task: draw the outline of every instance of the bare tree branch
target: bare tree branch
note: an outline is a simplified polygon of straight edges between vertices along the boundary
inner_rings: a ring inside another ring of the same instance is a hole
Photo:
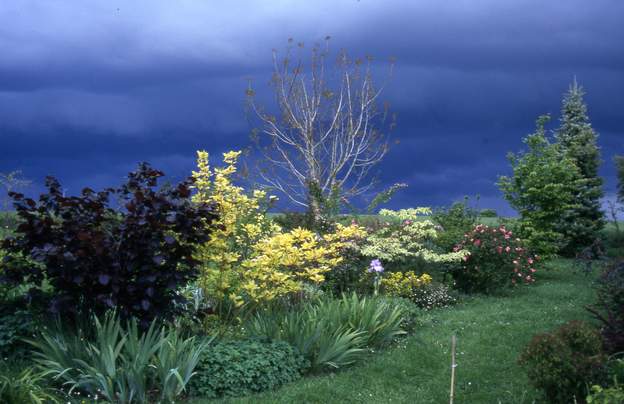
[[[29,187],[33,182],[24,178],[20,170],[16,170],[8,173],[0,173],[0,188],[2,188],[0,201],[2,201],[1,210],[8,210],[10,206],[10,198],[7,196],[9,192],[20,190]]]
[[[259,172],[266,184],[283,193],[294,203],[307,208],[316,214],[318,201],[312,196],[311,187],[316,187],[325,197],[334,192],[340,192],[340,197],[349,198],[368,192],[375,182],[369,176],[371,168],[380,162],[388,151],[387,136],[380,131],[379,125],[385,124],[386,112],[377,108],[377,102],[384,87],[376,88],[373,83],[371,58],[351,60],[345,51],[339,52],[334,69],[327,69],[329,50],[328,41],[324,51],[318,46],[313,47],[308,65],[301,60],[292,63],[293,47],[289,46],[283,59],[279,59],[276,51],[273,52],[273,73],[271,82],[277,106],[279,118],[268,113],[258,106],[251,89],[247,91],[250,108],[261,122],[263,128],[258,133],[257,141],[267,167]]]

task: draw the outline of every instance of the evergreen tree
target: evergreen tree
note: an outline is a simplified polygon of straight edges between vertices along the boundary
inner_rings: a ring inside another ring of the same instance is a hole
[[[556,131],[555,136],[563,154],[572,159],[578,168],[581,175],[586,181],[581,184],[575,192],[577,200],[573,211],[567,212],[565,232],[569,241],[562,253],[572,255],[578,252],[583,248],[592,244],[605,223],[600,201],[603,194],[603,180],[598,174],[598,169],[601,162],[600,155],[600,150],[597,144],[597,134],[592,127],[587,114],[587,107],[583,99],[584,92],[575,79],[563,99],[560,122],[560,126]]]
[[[538,118],[536,132],[523,139],[528,149],[519,154],[509,153],[508,158],[513,170],[513,175],[500,177],[498,184],[508,202],[520,215],[520,228],[521,236],[527,239],[532,250],[542,255],[549,256],[556,255],[569,244],[569,235],[566,230],[571,217],[578,208],[576,199],[577,191],[586,183],[574,161],[563,153],[560,144],[549,141],[544,127],[549,119],[548,115]]]

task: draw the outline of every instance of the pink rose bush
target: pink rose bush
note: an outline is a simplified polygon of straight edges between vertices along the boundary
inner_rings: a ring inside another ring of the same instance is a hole
[[[530,284],[534,282],[538,257],[531,255],[519,238],[514,237],[513,232],[506,229],[504,225],[495,227],[479,224],[473,230],[466,234],[461,242],[455,246],[454,251],[466,251],[461,264],[457,266],[452,272],[457,288],[469,293],[476,292],[488,293],[506,286],[513,286],[521,284]]]

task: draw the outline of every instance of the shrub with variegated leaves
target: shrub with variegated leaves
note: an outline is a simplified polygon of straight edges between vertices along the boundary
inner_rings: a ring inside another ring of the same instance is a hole
[[[420,259],[430,263],[459,262],[463,256],[463,252],[457,251],[448,253],[437,251],[432,242],[439,236],[440,229],[433,221],[428,218],[432,213],[431,209],[426,207],[418,207],[420,208],[404,209],[396,211],[383,209],[378,214],[386,220],[385,224],[368,235],[360,250],[362,255],[375,259],[380,259],[385,265],[389,263],[389,268],[393,270],[392,266],[399,265],[415,259]]]

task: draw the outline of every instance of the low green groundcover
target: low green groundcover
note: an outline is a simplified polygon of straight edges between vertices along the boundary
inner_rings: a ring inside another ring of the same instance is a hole
[[[205,350],[196,369],[197,374],[190,380],[190,390],[193,395],[205,397],[236,396],[246,395],[251,393],[274,389],[284,384],[295,380],[301,377],[301,372],[308,364],[295,349],[285,342],[268,342],[260,340],[238,340],[218,343]]]

